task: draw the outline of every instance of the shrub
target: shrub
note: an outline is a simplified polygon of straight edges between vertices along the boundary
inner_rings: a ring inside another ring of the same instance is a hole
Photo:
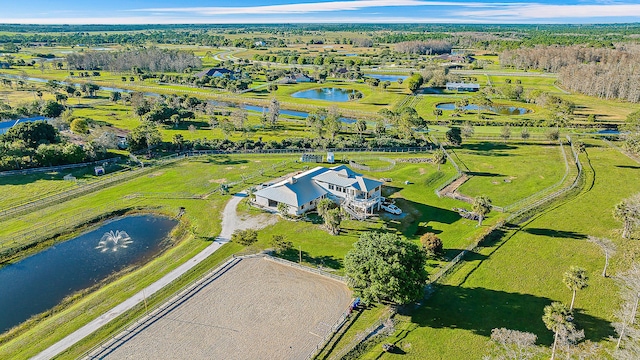
[[[88,123],[86,119],[82,118],[77,118],[72,121],[70,125],[70,128],[72,132],[80,134],[84,134],[88,133]]]
[[[233,233],[231,237],[231,241],[242,245],[247,246],[254,244],[257,240],[257,231],[252,229],[248,229],[246,230],[237,230]]]
[[[443,244],[441,239],[437,237],[435,233],[426,233],[420,237],[420,241],[423,247],[428,253],[433,254],[441,254],[443,251]]]
[[[286,238],[282,235],[273,235],[271,242],[272,247],[277,251],[281,252],[289,250],[293,248],[293,244],[291,241],[287,241]]]

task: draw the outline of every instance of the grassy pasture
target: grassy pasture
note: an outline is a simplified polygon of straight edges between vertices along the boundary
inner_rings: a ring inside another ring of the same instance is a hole
[[[557,144],[548,144],[531,145],[516,143],[468,142],[459,149],[452,149],[459,160],[459,165],[464,164],[470,171],[471,178],[459,188],[460,192],[471,197],[485,195],[492,199],[494,205],[505,206],[527,197],[553,185],[560,181],[565,173],[565,162]]]
[[[469,257],[463,266],[438,286],[433,296],[418,309],[400,316],[401,322],[395,335],[389,339],[407,352],[401,358],[420,359],[426,358],[443,359],[457,358],[480,359],[486,353],[491,328],[502,327],[532,332],[538,335],[538,345],[550,346],[554,335],[545,328],[541,320],[543,307],[554,301],[571,302],[571,293],[562,282],[562,274],[571,265],[586,267],[590,277],[590,287],[578,292],[576,303],[576,324],[585,330],[586,339],[599,343],[609,348],[613,345],[607,339],[614,332],[609,324],[618,301],[616,296],[610,296],[617,291],[613,279],[599,276],[605,260],[599,249],[585,240],[587,235],[611,237],[627,255],[614,257],[610,270],[612,274],[625,268],[630,258],[638,254],[640,246],[634,242],[621,241],[619,232],[620,224],[613,220],[611,210],[618,201],[640,190],[640,184],[630,180],[637,178],[638,165],[613,149],[603,147],[602,142],[590,142],[586,155],[581,156],[586,172],[585,183],[580,193],[550,208],[521,227],[507,231],[497,243],[491,244]],[[400,355],[384,354],[376,347],[364,359],[382,358],[387,359],[400,358]]]

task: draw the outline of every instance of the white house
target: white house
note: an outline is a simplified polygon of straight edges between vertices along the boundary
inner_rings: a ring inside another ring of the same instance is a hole
[[[354,217],[360,219],[371,215],[380,208],[383,198],[381,194],[382,183],[376,180],[366,178],[343,165],[342,165],[331,168],[317,167],[299,174],[255,192],[254,202],[259,206],[275,210],[280,203],[287,204],[290,215],[300,215],[316,208],[317,203],[324,198],[328,198],[334,201]]]
[[[447,82],[446,85],[446,90],[455,91],[466,91],[470,92],[479,91],[480,87],[480,85],[479,84],[469,83]]]

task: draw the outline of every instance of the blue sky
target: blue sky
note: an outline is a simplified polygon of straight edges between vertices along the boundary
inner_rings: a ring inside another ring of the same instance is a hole
[[[539,0],[531,2],[514,0],[298,0],[228,0],[224,1],[214,0],[106,0],[64,0],[60,1],[44,0],[16,1],[2,0],[0,23],[75,24],[149,24],[188,23],[487,23],[589,23],[640,22],[640,0],[571,0],[563,1]]]

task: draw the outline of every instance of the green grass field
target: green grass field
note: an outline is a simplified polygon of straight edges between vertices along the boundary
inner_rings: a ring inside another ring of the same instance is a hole
[[[606,348],[613,347],[608,337],[614,335],[610,322],[618,302],[613,279],[600,277],[604,259],[599,249],[585,240],[588,235],[611,237],[627,255],[614,258],[610,272],[614,274],[627,267],[630,254],[638,254],[640,246],[632,241],[621,241],[619,232],[620,226],[611,215],[612,207],[622,199],[640,191],[640,183],[629,180],[637,178],[638,164],[600,142],[591,142],[587,152],[588,156],[580,156],[586,168],[586,180],[581,192],[576,196],[557,204],[518,229],[507,231],[498,243],[480,250],[452,275],[436,288],[434,295],[417,310],[399,316],[400,325],[396,335],[388,339],[405,350],[406,355],[383,354],[378,346],[364,359],[382,358],[439,359],[465,358],[470,359],[481,359],[487,352],[491,328],[503,327],[536,333],[539,345],[550,346],[554,335],[544,327],[541,318],[544,306],[554,301],[571,302],[571,293],[562,282],[562,274],[572,265],[586,267],[590,277],[590,286],[578,293],[576,301],[578,327],[585,329],[586,339],[599,343]]]
[[[532,195],[559,182],[565,174],[565,161],[558,145],[531,145],[511,142],[507,143],[481,142],[473,142],[464,143],[460,149],[450,149],[457,157],[456,161],[470,170],[471,178],[458,189],[460,193],[473,197],[483,195],[487,196],[492,200],[494,205],[505,206]]]

